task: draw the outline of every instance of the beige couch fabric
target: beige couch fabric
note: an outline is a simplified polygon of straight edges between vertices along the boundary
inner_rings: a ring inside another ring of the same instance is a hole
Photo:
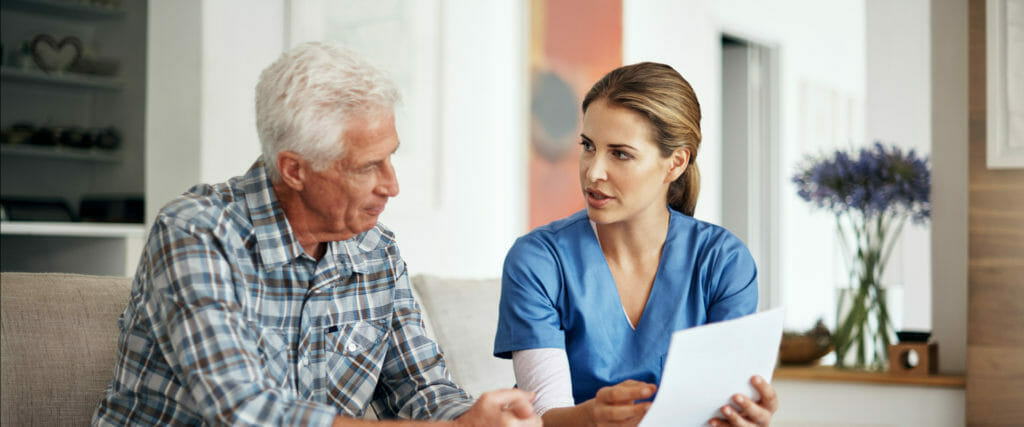
[[[119,333],[117,321],[131,293],[131,278],[49,273],[0,273],[0,401],[0,426],[45,425],[87,425],[113,374]],[[514,379],[511,362],[492,357],[494,334],[497,322],[500,283],[499,279],[483,280],[457,280],[415,275],[411,280],[413,290],[423,310],[429,333],[434,336],[444,352],[454,380],[475,396],[489,390],[513,387]]]
[[[50,273],[1,273],[0,281],[0,361],[2,365],[0,395],[0,424],[7,426],[38,425],[87,425],[113,374],[119,334],[117,320],[125,306],[130,294],[131,279],[126,277],[108,277]]]
[[[444,279],[432,276],[418,275],[411,279],[414,292],[427,318],[428,328],[444,352],[448,368],[456,382],[477,398],[483,392],[501,388],[511,388],[515,383],[511,360],[499,359],[493,356],[493,346],[497,324],[500,293],[500,279],[477,280],[465,279]]]

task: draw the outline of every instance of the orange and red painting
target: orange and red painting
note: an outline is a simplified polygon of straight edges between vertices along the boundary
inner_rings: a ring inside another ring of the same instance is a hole
[[[567,216],[583,208],[584,202],[578,179],[578,158],[582,112],[581,102],[589,88],[606,73],[622,64],[622,0],[532,0],[531,5],[531,39],[530,43],[531,99],[529,174],[529,225],[530,229]]]

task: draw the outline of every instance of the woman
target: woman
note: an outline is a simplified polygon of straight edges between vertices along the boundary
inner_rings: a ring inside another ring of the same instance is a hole
[[[701,181],[695,159],[700,141],[700,108],[691,86],[670,66],[648,62],[617,68],[597,82],[584,98],[579,177],[587,209],[539,228],[518,239],[507,255],[504,267],[495,356],[513,359],[518,387],[538,393],[535,406],[547,425],[636,424],[643,418],[660,379],[670,337],[674,331],[754,313],[757,303],[756,265],[744,244],[727,230],[692,218]],[[759,403],[739,395],[733,396],[737,409],[726,404],[721,410],[726,418],[708,420],[713,425],[767,425],[778,404],[774,389],[756,375],[751,381],[762,397]]]

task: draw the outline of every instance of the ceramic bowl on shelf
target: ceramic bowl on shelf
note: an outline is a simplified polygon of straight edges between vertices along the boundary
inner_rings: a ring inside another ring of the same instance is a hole
[[[931,333],[927,331],[911,331],[900,331],[896,332],[898,338],[900,342],[912,342],[923,343],[928,342]]]
[[[805,365],[816,364],[819,360],[834,349],[828,341],[823,342],[817,337],[801,335],[784,335],[780,345],[779,358],[780,363],[787,365]]]

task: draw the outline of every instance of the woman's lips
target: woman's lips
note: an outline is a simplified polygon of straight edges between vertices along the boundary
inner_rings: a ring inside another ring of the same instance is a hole
[[[610,203],[613,198],[607,195],[602,192],[595,189],[586,189],[585,193],[588,205],[594,208],[601,208]]]

